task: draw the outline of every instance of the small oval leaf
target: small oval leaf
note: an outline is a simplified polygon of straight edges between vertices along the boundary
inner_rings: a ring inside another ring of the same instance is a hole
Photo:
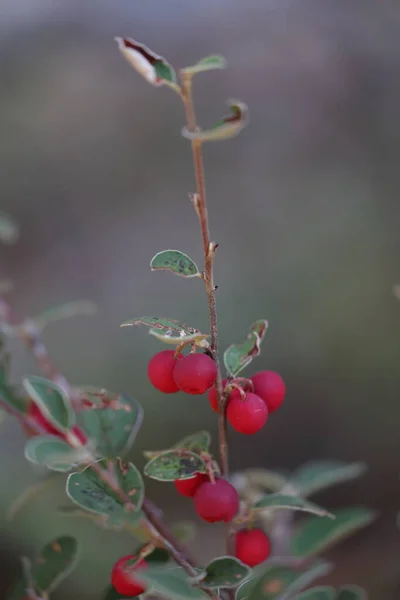
[[[28,440],[25,446],[25,455],[26,459],[33,463],[45,466],[53,471],[66,472],[71,470],[79,464],[88,460],[90,456],[83,446],[75,449],[70,446],[63,440],[53,435],[40,435],[32,438]]]
[[[365,464],[361,462],[347,463],[340,461],[311,461],[297,469],[290,478],[289,483],[304,496],[308,496],[336,484],[342,483],[356,478],[364,474],[367,468]]]
[[[38,376],[31,376],[23,379],[23,385],[27,393],[30,397],[38,406],[45,417],[49,421],[61,432],[66,432],[75,425],[75,415],[68,397],[60,387],[52,381],[43,378]]]
[[[177,450],[170,450],[154,458],[147,463],[144,469],[144,473],[149,477],[161,481],[174,481],[178,479],[187,479],[192,477],[197,473],[206,473],[207,471],[205,463],[200,456],[187,450]]]
[[[305,591],[300,594],[296,597],[296,600],[335,600],[336,596],[335,588],[328,586],[319,586]]]
[[[166,250],[158,253],[153,257],[150,264],[151,270],[167,270],[181,276],[189,278],[192,277],[200,277],[200,273],[198,267],[191,258],[182,252],[177,250]]]
[[[87,511],[105,516],[112,525],[118,526],[124,523],[133,523],[142,517],[141,509],[144,496],[144,484],[140,472],[131,462],[125,465],[119,459],[111,461],[102,460],[97,463],[122,490],[129,499],[129,503],[124,501],[90,466],[80,473],[73,473],[68,477],[66,489],[67,494],[72,501]]]
[[[254,510],[274,510],[287,509],[308,512],[323,517],[327,517],[334,518],[333,514],[317,505],[302,498],[281,493],[273,493],[271,494],[267,494],[260,499],[254,506]]]
[[[297,557],[308,558],[329,547],[335,543],[345,538],[351,534],[368,525],[376,518],[376,512],[372,510],[362,507],[354,507],[352,508],[346,508],[333,511],[335,519],[331,520],[326,519],[322,520],[312,517],[302,524],[294,534],[291,541],[291,553]]]
[[[229,374],[235,377],[241,371],[251,362],[254,357],[259,355],[261,351],[261,343],[266,333],[268,325],[268,322],[264,320],[259,320],[253,324],[245,342],[241,344],[233,344],[227,348],[224,354],[224,364]]]
[[[364,589],[356,585],[345,585],[340,588],[336,597],[336,600],[367,600],[367,594]]]
[[[225,556],[215,559],[206,566],[205,571],[205,577],[201,579],[202,585],[210,589],[229,588],[234,588],[241,584],[246,579],[251,576],[252,570],[246,565],[236,558]]]
[[[227,104],[231,110],[231,114],[225,117],[210,129],[206,130],[190,131],[187,126],[182,129],[182,135],[193,142],[194,140],[203,142],[208,141],[218,141],[236,136],[248,123],[248,108],[244,103],[236,101],[232,101]]]
[[[79,394],[83,408],[80,414],[84,429],[87,434],[95,443],[96,451],[100,457],[112,458],[123,454],[132,446],[143,420],[143,410],[140,404],[131,396],[114,394],[105,390],[90,391],[80,390]]]
[[[139,317],[139,318],[127,321],[122,324],[121,327],[140,325],[145,325],[151,328],[149,333],[158,339],[166,343],[177,345],[191,341],[200,347],[207,348],[209,345],[206,339],[210,336],[207,334],[202,334],[200,331],[186,325],[182,324],[175,320],[157,317]]]
[[[202,431],[189,435],[184,438],[174,445],[173,448],[180,449],[178,448],[184,449],[199,454],[203,452],[208,452],[211,442],[211,437],[209,431],[202,430]]]
[[[162,57],[154,53],[145,45],[130,38],[126,38],[116,37],[115,39],[122,54],[134,69],[138,72],[150,83],[156,86],[167,84],[174,84],[176,81],[176,75],[174,70],[170,64]]]
[[[186,67],[180,71],[184,74],[186,74],[191,76],[201,72],[217,69],[222,69],[226,67],[226,61],[224,57],[220,55],[210,55],[200,60],[195,64],[191,66]]]
[[[149,590],[166,598],[176,600],[206,600],[207,596],[200,590],[192,585],[188,577],[181,568],[175,568],[155,566],[150,566],[149,568],[136,571],[132,576],[136,582],[138,580],[149,586]]]

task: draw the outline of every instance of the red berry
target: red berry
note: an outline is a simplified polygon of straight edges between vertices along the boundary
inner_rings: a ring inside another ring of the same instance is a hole
[[[265,561],[271,553],[271,544],[269,538],[261,529],[256,528],[249,530],[245,529],[237,532],[235,539],[235,556],[248,566],[253,567]]]
[[[181,479],[174,482],[176,489],[180,494],[186,497],[193,497],[199,486],[203,483],[210,480],[207,474],[197,473],[195,476],[188,479]]]
[[[217,479],[213,484],[211,481],[206,482],[199,486],[194,496],[194,502],[195,510],[202,519],[210,523],[220,521],[231,522],[239,510],[239,496],[237,491],[233,485],[224,479]]]
[[[219,411],[218,402],[215,383],[210,389],[208,393],[208,396],[209,400],[212,410],[213,410],[218,413]],[[226,385],[227,381],[226,377],[225,379],[222,380],[222,388],[224,389]]]
[[[162,392],[167,393],[174,393],[180,390],[175,382],[173,376],[173,372],[179,360],[181,360],[184,356],[178,355],[175,359],[175,350],[164,350],[154,355],[149,362],[148,367],[148,376],[153,386]]]
[[[127,562],[135,558],[133,555],[128,555],[120,559],[114,564],[111,575],[111,583],[118,593],[127,596],[133,597],[138,596],[143,593],[147,588],[140,583],[135,581],[132,575],[135,570],[147,568],[147,564],[144,560],[140,561],[135,565],[131,567],[126,567]]]
[[[190,354],[183,357],[175,367],[173,375],[176,385],[183,391],[190,394],[202,394],[210,388],[215,382],[217,375],[217,368],[215,363],[207,354]]]
[[[38,405],[33,402],[29,405],[28,416],[36,422],[44,431],[46,433],[59,436],[61,435],[59,430],[55,428],[53,424],[44,416],[40,409]]]
[[[235,430],[244,434],[253,434],[260,430],[265,424],[268,418],[268,410],[266,404],[260,397],[253,393],[249,392],[245,392],[245,399],[243,400],[240,393],[234,392],[230,397],[227,409],[227,419]]]
[[[273,412],[279,408],[283,401],[286,393],[286,386],[281,376],[277,373],[273,371],[261,371],[251,377],[254,387],[254,393],[260,396],[266,404],[269,412]]]

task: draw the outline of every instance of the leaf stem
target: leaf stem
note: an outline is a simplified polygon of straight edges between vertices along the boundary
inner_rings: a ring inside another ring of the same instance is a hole
[[[227,478],[229,471],[227,434],[225,398],[223,393],[221,371],[218,353],[218,333],[217,322],[216,291],[214,280],[213,268],[215,253],[217,246],[210,238],[209,223],[206,196],[206,191],[202,151],[202,142],[198,140],[192,140],[191,144],[197,188],[197,193],[192,196],[195,209],[199,219],[204,255],[204,270],[203,279],[205,284],[208,302],[211,339],[211,352],[217,367],[217,374],[216,387],[219,409],[218,429],[219,435],[220,466],[222,475]],[[185,107],[188,129],[193,132],[198,129],[196,119],[192,91],[192,76],[186,72],[181,72],[182,83],[181,96]]]

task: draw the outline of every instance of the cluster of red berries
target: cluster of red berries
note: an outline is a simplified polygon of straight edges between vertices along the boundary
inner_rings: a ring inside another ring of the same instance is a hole
[[[40,429],[46,433],[60,437],[62,439],[67,440],[69,434],[60,431],[51,423],[41,411],[38,405],[33,402],[29,406],[27,415],[32,421],[38,425]],[[76,425],[68,432],[71,434],[83,445],[87,443],[87,438],[84,432]],[[31,436],[38,435],[37,431],[30,427],[26,428],[26,433]]]
[[[180,390],[190,394],[201,394],[209,390],[209,401],[214,411],[218,412],[218,401],[215,383],[217,375],[217,369],[214,361],[206,354],[191,354],[184,356],[172,350],[164,350],[154,355],[148,365],[148,376],[154,387],[165,393],[174,393]],[[246,434],[253,434],[260,430],[266,424],[269,414],[277,410],[284,400],[286,389],[284,382],[280,375],[273,371],[261,371],[252,376],[249,381],[252,391],[235,388],[230,392],[227,402],[227,418],[232,427],[238,432]],[[227,387],[228,381],[223,379],[223,388]]]
[[[240,530],[236,533],[235,540],[235,556],[245,564],[251,567],[254,567],[263,562],[268,558],[271,552],[271,544],[269,539],[265,532],[258,528]],[[127,563],[134,561],[136,557],[133,555],[127,555],[118,560],[113,567],[111,575],[111,582],[116,591],[120,594],[124,596],[134,597],[138,596],[146,591],[146,587],[133,577],[135,572],[147,568],[149,564],[143,559],[138,561],[132,566],[128,566]]]

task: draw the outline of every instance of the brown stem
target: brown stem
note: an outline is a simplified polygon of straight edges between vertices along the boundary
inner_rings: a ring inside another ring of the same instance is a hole
[[[197,192],[193,197],[193,202],[199,219],[203,246],[204,259],[205,263],[203,277],[205,284],[208,302],[211,336],[211,352],[217,367],[216,391],[220,410],[218,423],[220,458],[221,474],[226,477],[229,471],[225,399],[223,393],[221,372],[218,353],[218,339],[217,320],[216,297],[214,281],[213,268],[216,246],[210,238],[205,182],[201,142],[197,140],[191,140],[193,159],[197,188]],[[193,133],[197,128],[192,92],[192,83],[191,76],[182,72],[182,90],[181,94],[185,109],[188,127]]]

